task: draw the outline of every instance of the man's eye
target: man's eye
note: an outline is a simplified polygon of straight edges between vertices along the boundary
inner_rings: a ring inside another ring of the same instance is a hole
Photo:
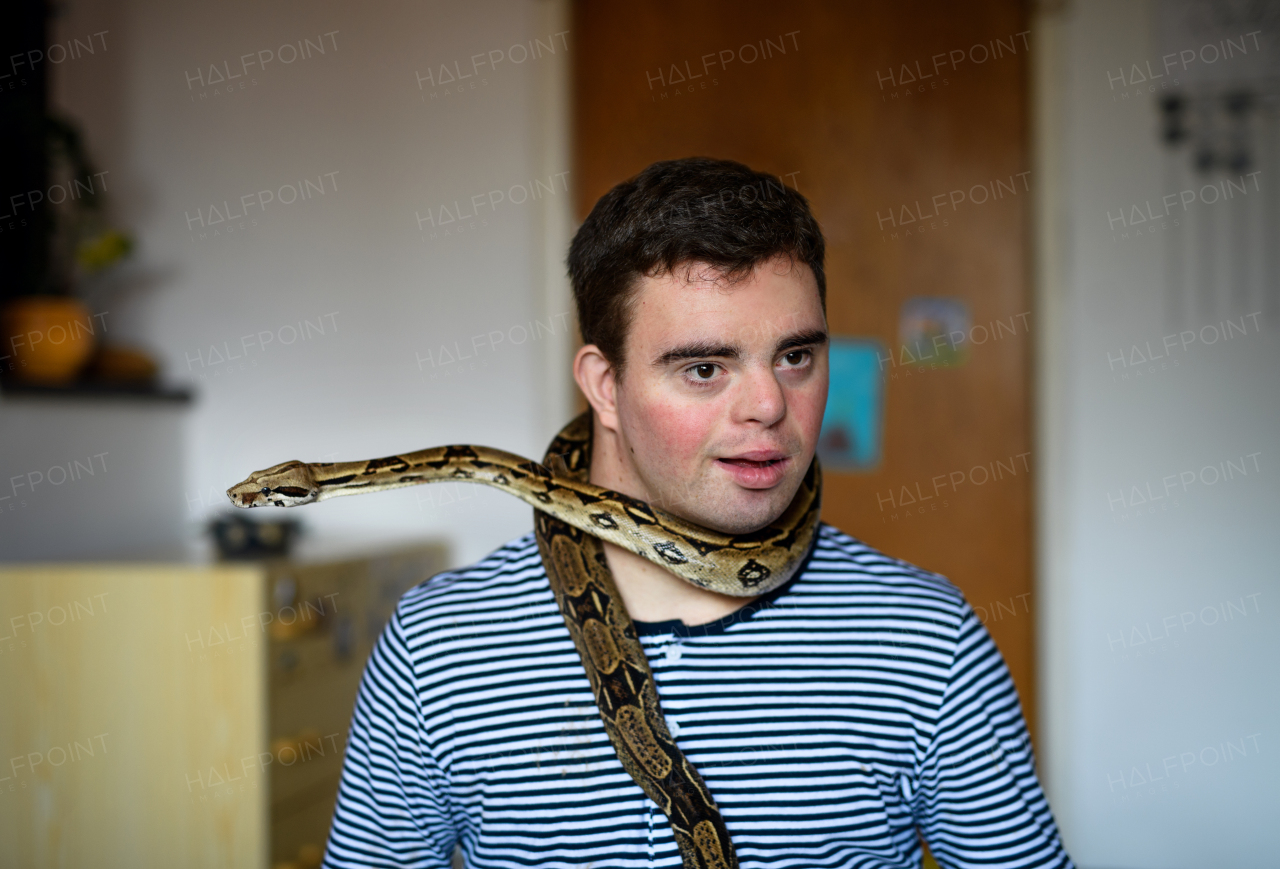
[[[709,380],[714,376],[716,369],[715,364],[703,364],[692,367],[691,371],[693,372],[696,379]]]
[[[808,355],[809,351],[805,350],[797,350],[787,353],[784,357],[785,361],[791,365],[799,365],[803,363]]]

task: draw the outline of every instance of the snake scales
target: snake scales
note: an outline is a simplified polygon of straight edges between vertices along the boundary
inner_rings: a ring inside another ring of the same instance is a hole
[[[734,869],[738,864],[725,824],[707,787],[668,731],[647,659],[611,575],[600,540],[611,542],[646,558],[695,585],[729,595],[746,597],[768,593],[791,578],[812,543],[818,522],[821,474],[815,458],[786,512],[771,524],[751,534],[727,535],[698,526],[634,498],[589,484],[592,421],[589,410],[571,422],[553,439],[542,465],[501,450],[469,445],[444,446],[370,461],[332,463],[287,462],[258,472],[226,492],[236,507],[295,506],[328,498],[441,481],[485,483],[514,495],[535,507],[536,538],[549,581],[586,672],[607,734],[625,770],[669,818],[686,869]]]

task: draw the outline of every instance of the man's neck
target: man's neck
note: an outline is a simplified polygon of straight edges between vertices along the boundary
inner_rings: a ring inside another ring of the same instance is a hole
[[[631,618],[643,622],[681,621],[688,626],[707,624],[729,615],[758,598],[729,596],[695,586],[648,560],[605,541],[604,551],[618,591]],[[593,434],[592,463],[589,479],[594,484],[647,500],[648,493],[640,491],[622,465],[616,438],[596,422]]]

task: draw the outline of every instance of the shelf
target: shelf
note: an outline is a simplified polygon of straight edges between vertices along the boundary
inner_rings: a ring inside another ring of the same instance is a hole
[[[147,384],[118,384],[87,382],[75,383],[64,386],[54,386],[22,383],[14,381],[0,382],[0,394],[7,399],[40,398],[107,400],[138,400],[163,403],[188,404],[193,398],[192,389],[180,387],[166,387]]]

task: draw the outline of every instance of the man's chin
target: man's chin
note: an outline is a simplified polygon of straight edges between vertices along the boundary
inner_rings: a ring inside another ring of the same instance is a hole
[[[794,497],[794,488],[787,499],[779,504],[780,489],[789,488],[783,484],[773,490],[742,490],[719,497],[714,497],[703,503],[715,504],[714,508],[706,509],[699,505],[681,505],[686,508],[678,512],[682,518],[711,530],[734,536],[752,533],[761,530],[775,521],[786,511]]]

